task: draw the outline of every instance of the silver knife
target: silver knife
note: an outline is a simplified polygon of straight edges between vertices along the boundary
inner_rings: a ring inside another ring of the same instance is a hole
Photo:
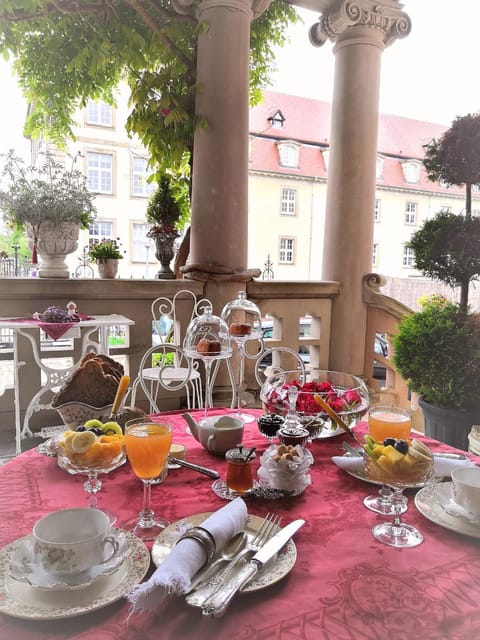
[[[220,475],[217,471],[192,463],[182,459],[176,458],[172,456],[168,456],[168,461],[190,469],[196,471],[214,479],[219,479]]]
[[[305,524],[305,520],[298,519],[285,526],[266,543],[244,566],[234,577],[223,586],[219,588],[202,608],[203,615],[212,615],[219,618],[224,612],[235,595],[248,581],[252,579],[265,564],[269,560],[287,543],[297,530]]]

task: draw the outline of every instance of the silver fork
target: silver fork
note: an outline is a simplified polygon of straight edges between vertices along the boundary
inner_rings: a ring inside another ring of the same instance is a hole
[[[268,513],[263,522],[253,537],[239,553],[236,557],[229,562],[218,572],[213,576],[207,582],[200,585],[186,596],[186,602],[192,606],[202,607],[207,604],[210,599],[233,572],[238,562],[245,557],[254,555],[270,538],[277,531],[281,520],[280,516]]]

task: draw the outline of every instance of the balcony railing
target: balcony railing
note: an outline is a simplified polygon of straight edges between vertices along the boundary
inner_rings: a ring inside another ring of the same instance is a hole
[[[141,357],[152,344],[151,302],[159,296],[173,297],[180,289],[189,289],[198,297],[205,296],[204,283],[186,280],[161,281],[135,280],[88,280],[84,279],[54,280],[19,278],[13,280],[0,278],[1,315],[9,317],[28,316],[53,304],[63,308],[70,299],[76,302],[79,311],[93,315],[122,314],[134,321],[126,340],[110,340],[112,357],[121,360],[133,380],[136,376]],[[247,287],[247,296],[259,306],[263,317],[270,317],[273,327],[272,336],[265,346],[286,346],[298,351],[300,347],[308,350],[308,366],[312,369],[329,369],[331,311],[340,289],[339,283],[325,282],[293,282],[268,280],[250,282]],[[405,382],[395,372],[388,357],[379,356],[374,347],[375,333],[392,334],[399,320],[410,309],[379,293],[379,281],[372,277],[365,280],[364,299],[368,306],[368,315],[365,358],[365,376],[373,394],[382,399],[389,397],[402,405],[409,404]],[[11,379],[12,351],[8,336],[4,336],[3,346],[0,350],[0,430],[14,433],[14,392]],[[19,368],[20,408],[22,418],[29,401],[40,388],[41,376],[33,365],[32,348],[28,340],[20,339],[19,344],[19,357],[26,365]],[[49,366],[62,361],[77,362],[80,357],[78,341],[63,341],[60,345],[38,337],[42,358],[48,359]],[[58,423],[58,414],[53,411],[41,411],[32,416],[30,425],[33,431]],[[373,361],[380,359],[387,370],[386,389],[380,389],[377,381],[373,376]],[[253,390],[257,387],[254,376],[253,361],[247,359],[246,374],[246,386]],[[309,336],[299,336],[300,321],[307,316],[311,319]],[[171,403],[180,401],[166,398],[164,409],[174,408]],[[179,319],[183,328],[188,324],[188,318]],[[214,313],[220,314],[221,309],[214,309]]]

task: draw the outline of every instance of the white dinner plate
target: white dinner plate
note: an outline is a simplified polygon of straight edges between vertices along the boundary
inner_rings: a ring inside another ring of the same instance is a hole
[[[480,525],[473,523],[463,516],[450,514],[445,509],[452,497],[452,482],[444,482],[436,484],[427,485],[418,492],[415,497],[415,505],[422,515],[423,515],[434,523],[458,533],[476,538],[480,538]]]
[[[40,589],[14,579],[9,575],[10,555],[23,540],[23,537],[0,549],[0,612],[13,617],[34,620],[50,620],[68,618],[88,613],[104,607],[121,599],[137,584],[143,579],[147,572],[150,562],[150,554],[144,543],[132,533],[125,531],[130,549],[121,565],[113,574],[102,576],[91,585],[79,590],[50,590]]]
[[[273,585],[289,573],[295,564],[297,555],[295,544],[291,538],[273,560],[268,562],[254,578],[241,589],[242,592],[254,592]],[[163,530],[155,540],[152,547],[152,558],[157,568],[168,555],[178,539],[187,528],[200,525],[204,520],[212,514],[208,512],[190,516],[173,523]],[[244,528],[250,541],[265,520],[263,518],[249,514]]]

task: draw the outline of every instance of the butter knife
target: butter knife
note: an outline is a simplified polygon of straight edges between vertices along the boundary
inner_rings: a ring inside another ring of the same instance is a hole
[[[190,469],[196,471],[214,479],[219,479],[220,475],[217,471],[192,463],[182,459],[176,458],[172,456],[168,456],[168,461]]]
[[[206,603],[202,609],[203,615],[212,615],[216,617],[222,616],[231,601],[235,595],[248,581],[252,579],[265,564],[269,560],[287,543],[297,530],[305,524],[305,520],[300,519],[292,522],[284,527],[267,542],[240,570],[235,576],[224,585],[220,587]]]

